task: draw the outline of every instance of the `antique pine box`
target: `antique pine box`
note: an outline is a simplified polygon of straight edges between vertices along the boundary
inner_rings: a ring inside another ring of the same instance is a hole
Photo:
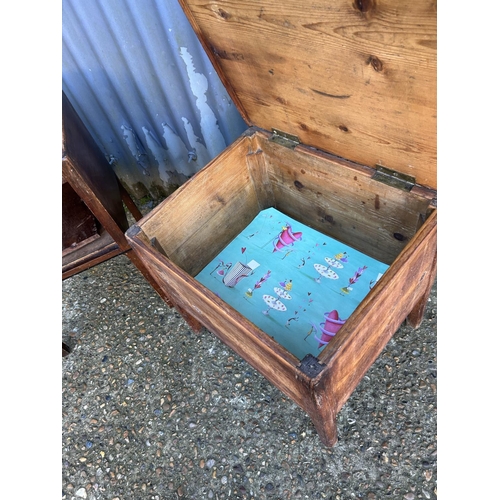
[[[415,328],[420,324],[436,273],[437,238],[436,161],[436,2],[419,0],[318,0],[310,3],[292,0],[282,4],[263,0],[249,2],[182,0],[182,7],[231,96],[250,129],[162,203],[126,232],[129,242],[195,332],[206,327],[308,413],[326,447],[336,444],[336,415],[403,320]],[[273,206],[283,214],[390,266],[320,353],[299,358],[195,278],[261,211]]]

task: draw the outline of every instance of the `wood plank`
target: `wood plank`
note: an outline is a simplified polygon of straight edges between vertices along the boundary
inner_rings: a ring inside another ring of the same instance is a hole
[[[299,360],[234,309],[157,251],[142,238],[128,232],[131,247],[142,257],[153,273],[168,287],[168,291],[174,302],[191,315],[242,357],[286,394],[303,407],[306,396],[302,387],[296,380],[296,368],[299,364]]]
[[[141,227],[149,238],[155,237],[172,261],[194,276],[223,249],[258,213],[259,205],[245,159],[246,154],[249,149],[249,138],[243,137],[219,155],[216,162],[211,162],[194,177],[184,184],[166,200],[144,217]]]
[[[143,215],[135,203],[130,195],[121,182],[117,176],[117,181],[119,188],[122,200],[125,205],[128,209],[135,220],[135,221],[139,221]]]
[[[124,209],[120,190],[116,175],[79,116],[63,92],[62,97],[62,153],[63,175],[94,214],[119,241],[121,235],[128,227],[128,222]],[[117,227],[118,231],[114,231],[113,227]],[[109,220],[104,222],[103,217]]]
[[[387,186],[370,178],[373,169],[355,165],[303,147],[291,150],[269,141],[266,134],[256,132],[251,136],[244,136],[145,217],[141,227],[150,238],[155,237],[173,262],[193,276],[209,263],[262,209],[274,206],[288,215],[325,234],[344,242],[377,259],[390,264],[413,236],[425,218],[429,204],[428,198]]]
[[[65,182],[62,185],[62,245],[63,255],[65,250],[74,248],[78,245],[82,245],[91,238],[99,237],[100,223],[74,190],[69,183]]]
[[[117,220],[114,215],[105,208],[109,200],[105,198],[103,199],[99,196],[105,196],[102,191],[99,194],[92,190],[95,186],[87,184],[85,173],[80,170],[80,166],[75,163],[72,157],[64,157],[62,160],[62,171],[69,180],[71,186],[99,222],[112,237],[117,244],[123,251],[128,250],[129,246],[124,235],[124,231],[128,228],[128,220],[120,197],[120,204],[122,216]],[[122,217],[125,217],[125,229],[122,229],[123,222]]]
[[[260,147],[266,155],[269,182],[273,190],[277,208],[303,223],[321,232],[347,244],[370,256],[389,264],[393,261],[417,231],[426,215],[429,202],[427,198],[386,185],[371,179],[374,170],[337,160],[329,155],[320,154],[309,148],[302,147],[291,150],[269,141],[261,141]]]
[[[101,234],[95,232],[95,234],[77,243],[72,244],[63,248],[62,253],[63,263],[65,257],[69,255],[73,254],[77,251],[79,251],[83,248],[101,238]]]
[[[272,206],[276,206],[276,201],[269,177],[267,157],[261,146],[264,141],[268,140],[271,135],[253,131],[255,132],[249,137],[251,146],[246,156],[246,160],[250,177],[258,200],[259,211],[263,210]]]
[[[105,261],[124,252],[117,244],[108,232],[104,231],[99,237],[88,241],[86,245],[76,247],[70,252],[63,253],[62,260],[62,278],[63,280],[93,266]]]
[[[319,0],[310,5],[297,0],[280,3],[264,0],[243,3],[235,0],[221,0],[215,3],[198,0],[179,0],[228,91],[249,125],[255,125],[267,130],[275,128],[297,136],[303,143],[367,166],[382,165],[416,177],[417,183],[436,189],[437,145],[436,136],[437,12],[436,1],[398,0],[365,0],[358,2]]]
[[[342,407],[361,379],[406,317],[428,292],[435,278],[434,265],[437,249],[437,211],[434,211],[415,237],[345,323],[342,328],[320,354],[319,359],[328,366],[321,374],[321,379],[329,381],[323,390],[335,392],[337,405],[336,412]]]

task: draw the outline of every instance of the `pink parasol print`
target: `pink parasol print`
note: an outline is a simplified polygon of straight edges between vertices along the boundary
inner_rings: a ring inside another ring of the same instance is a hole
[[[293,232],[290,224],[286,223],[285,227],[283,227],[281,232],[275,239],[273,243],[274,248],[273,252],[281,252],[285,248],[291,245],[296,241],[302,239],[302,232]]]
[[[322,347],[328,343],[335,334],[339,331],[343,324],[345,324],[346,320],[342,320],[339,316],[337,310],[333,310],[324,314],[325,322],[320,324],[320,329],[322,333],[321,338],[314,336],[314,337],[319,343],[319,347]]]

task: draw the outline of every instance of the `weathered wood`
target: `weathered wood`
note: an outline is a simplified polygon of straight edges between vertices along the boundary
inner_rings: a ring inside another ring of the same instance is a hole
[[[176,303],[175,308],[184,319],[192,331],[196,334],[200,334],[204,328],[203,323],[194,318],[192,315],[178,304]]]
[[[406,321],[412,328],[418,328],[422,322],[425,311],[432,287],[436,279],[437,271],[437,252],[436,252],[432,266],[427,278],[427,285],[424,292],[413,308],[407,316]]]
[[[128,248],[128,244],[124,236],[124,232],[128,226],[126,219],[126,214],[122,204],[121,206],[122,218],[125,217],[126,228],[122,230],[122,222],[118,223],[114,215],[106,209],[105,203],[86,181],[85,177],[80,169],[80,166],[74,163],[70,157],[64,157],[62,163],[62,170],[70,181],[72,187],[107,232],[111,234],[116,243],[124,250]],[[116,186],[117,192],[119,192],[117,184]]]
[[[94,239],[90,238],[86,240],[80,245],[63,252],[62,259],[62,280],[123,253],[124,251],[114,240],[108,232],[105,231]]]
[[[99,227],[99,238],[88,238],[79,245],[69,247],[63,252],[62,271],[62,280],[127,251],[130,247],[123,233],[129,226],[124,208],[119,183],[116,176],[79,116],[63,92],[62,97],[62,176],[66,182],[63,186],[63,195],[66,184],[74,194],[73,199],[65,203],[63,197],[63,229],[66,225],[74,226],[75,222],[70,215],[75,205],[82,205]]]
[[[432,196],[420,190],[416,194],[387,186],[371,179],[374,170],[321,154],[303,147],[291,150],[269,142],[269,134],[258,131],[251,135],[245,134],[222,155],[125,233],[130,244],[189,324],[207,328],[309,414],[324,444],[331,447],[337,440],[336,415],[361,378],[405,318],[414,315],[435,277],[433,264],[436,251],[436,214],[430,207]],[[334,214],[338,224],[328,224],[334,237],[342,234],[349,245],[352,239],[364,240],[365,253],[390,255],[391,267],[320,355],[319,362],[325,366],[318,375],[309,375],[300,368],[300,361],[282,346],[192,277],[239,233],[258,212],[272,203],[298,220],[325,233],[325,214]],[[408,240],[386,250],[393,242],[384,235],[396,230],[404,232]],[[351,229],[355,222],[361,226],[361,236]],[[232,182],[226,184],[221,178],[226,173]],[[207,246],[216,248],[215,252],[203,251]],[[350,229],[339,233],[336,225]],[[238,203],[245,208],[243,212],[237,208]],[[232,189],[237,196],[230,200]],[[378,197],[380,206],[373,201]]]
[[[128,208],[136,221],[140,220],[142,214],[122,185],[81,119],[63,92],[62,97],[62,162],[63,196],[65,191],[71,192],[71,199],[63,197],[63,240],[65,233],[65,226],[75,226],[75,218],[71,216],[75,204],[84,209],[86,215],[93,218],[97,227],[95,234],[81,240],[75,245],[65,246],[62,257],[62,280],[66,279],[88,268],[121,254],[125,254],[129,258],[167,304],[173,306],[168,294],[162,288],[137,256],[133,252],[124,234],[125,230],[129,227],[124,205]]]
[[[64,255],[65,250],[71,250],[91,239],[99,236],[99,228],[100,224],[93,214],[79,197],[68,182],[62,183],[62,250]]]
[[[259,146],[265,152],[268,182],[274,194],[275,206],[292,217],[321,232],[342,241],[371,256],[386,263],[391,263],[415,233],[426,213],[429,202],[427,198],[390,187],[373,180],[374,170],[347,162],[302,146],[291,150],[280,146],[268,140],[261,140]]]
[[[267,208],[276,206],[276,202],[273,190],[269,176],[267,157],[261,147],[263,139],[268,139],[272,136],[263,132],[259,132],[249,136],[250,141],[249,145],[249,149],[246,156],[246,161],[251,180],[257,197],[259,211]]]
[[[299,0],[282,3],[263,0],[242,3],[234,0],[221,0],[215,3],[202,0],[179,0],[220,77],[247,123],[270,131],[274,128],[298,136],[303,143],[370,167],[379,164],[414,176],[420,184],[436,189],[437,29],[436,1],[397,0],[360,1],[342,0],[317,0],[309,7]]]
[[[245,158],[249,145],[249,138],[243,137],[218,156],[217,162],[211,162],[197,174],[195,184],[191,179],[184,184],[168,198],[171,209],[167,212],[162,211],[160,217],[154,217],[158,212],[157,207],[144,217],[141,227],[148,236],[155,236],[169,257],[181,267],[194,276],[223,249],[225,245],[241,231],[253,218],[260,209],[254,187],[251,182]]]
[[[117,176],[117,180],[121,196],[123,202],[130,212],[136,221],[139,221],[143,215],[134,202],[130,195],[121,182]]]
[[[62,342],[62,357],[66,357],[67,356],[71,353],[71,349],[70,348],[66,343]]]
[[[187,321],[207,328],[309,414],[324,445],[331,446],[337,441],[336,415],[405,317],[413,327],[420,323],[436,273],[437,234],[436,153],[436,8],[435,2],[385,0],[352,2],[319,0],[306,8],[297,0],[281,4],[263,0],[252,2],[179,0],[233,100],[252,129],[247,132],[182,187],[125,233],[132,247]],[[391,266],[317,358],[298,359],[194,278],[260,211],[270,206]],[[374,178],[377,164],[416,177],[416,184],[407,191],[383,184]],[[274,141],[273,128],[297,136],[303,144],[286,147]]]
[[[428,292],[434,281],[435,259],[437,248],[437,212],[433,212],[414,238],[352,314],[335,337],[331,340],[318,357],[327,367],[321,377],[331,378],[331,389],[336,395],[337,406],[333,411],[338,412],[369,368],[406,317]]]
[[[375,171],[302,146],[292,150],[269,141],[269,135],[256,130],[252,136],[243,136],[206,167],[169,197],[169,210],[155,209],[143,218],[141,226],[148,236],[155,237],[170,259],[193,276],[212,260],[262,209],[273,206],[310,227],[344,242],[373,257],[390,264],[413,237],[427,213],[430,196],[404,191],[380,183],[371,179]]]
[[[130,239],[131,245],[147,264],[150,270],[167,286],[174,302],[205,326],[210,331],[241,356],[264,376],[279,388],[300,406],[309,408],[310,402],[305,388],[296,382],[296,374],[299,360],[247,319],[232,308],[175,264],[155,250],[142,239],[129,232],[125,233]]]
[[[167,290],[164,289],[158,281],[155,275],[151,274],[148,268],[132,249],[131,249],[125,253],[125,254],[142,274],[155,290],[158,294],[166,303],[169,307],[173,307],[175,305],[172,300]]]
[[[63,92],[62,97],[62,144],[63,174],[68,181],[98,219],[102,222],[106,225],[118,226],[122,234],[128,228],[128,224],[116,175],[79,116]],[[106,221],[100,220],[106,217]]]

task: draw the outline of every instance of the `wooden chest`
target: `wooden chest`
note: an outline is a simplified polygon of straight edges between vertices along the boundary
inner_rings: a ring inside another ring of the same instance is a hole
[[[336,444],[336,415],[393,334],[406,319],[414,328],[420,324],[436,273],[437,238],[436,157],[436,4],[431,1],[318,0],[309,5],[293,0],[281,5],[265,0],[250,2],[182,0],[182,6],[221,78],[250,129],[126,233],[129,242],[162,289],[195,332],[206,327],[308,413],[326,447]],[[390,266],[319,354],[298,357],[195,278],[261,211],[271,206],[297,221]]]

